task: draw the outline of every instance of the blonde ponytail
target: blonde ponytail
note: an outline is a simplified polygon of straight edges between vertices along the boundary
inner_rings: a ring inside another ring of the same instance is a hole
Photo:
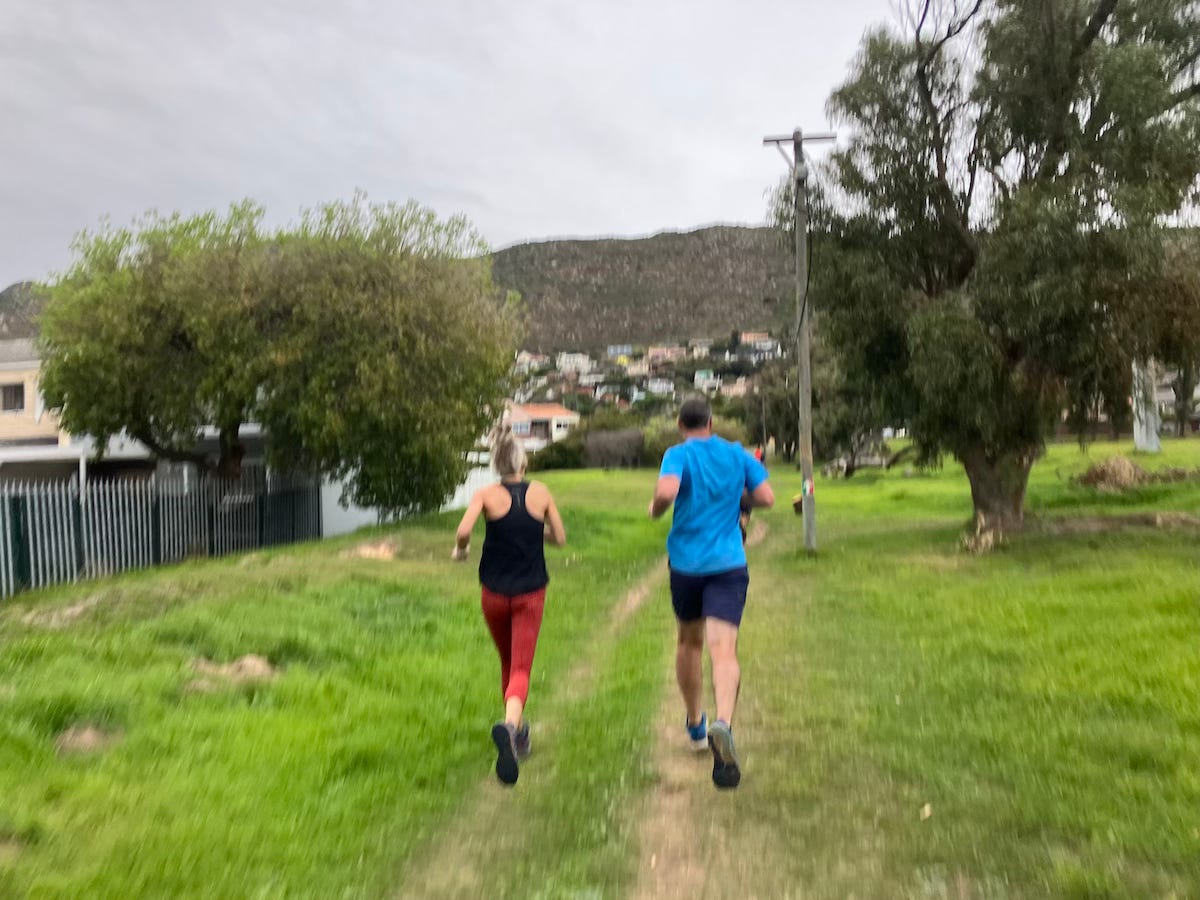
[[[513,433],[510,424],[502,424],[493,429],[491,436],[491,459],[493,468],[502,478],[522,473],[527,465],[527,458],[525,450],[522,444]]]

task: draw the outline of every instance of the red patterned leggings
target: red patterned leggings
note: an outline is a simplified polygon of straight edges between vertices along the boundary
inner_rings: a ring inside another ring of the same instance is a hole
[[[533,592],[512,596],[502,595],[482,587],[482,610],[500,657],[502,694],[504,701],[516,697],[524,704],[527,699],[532,665],[544,609],[545,587]]]

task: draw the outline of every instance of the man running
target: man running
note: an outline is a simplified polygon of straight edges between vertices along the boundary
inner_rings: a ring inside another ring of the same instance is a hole
[[[711,408],[704,397],[686,399],[679,411],[678,426],[685,441],[666,452],[648,513],[656,519],[674,504],[673,522],[667,542],[672,600],[678,623],[676,676],[686,708],[686,727],[694,749],[710,748],[714,759],[712,779],[718,788],[735,788],[740,783],[740,771],[731,729],[741,676],[735,647],[750,580],[740,526],[742,513],[756,507],[769,508],[775,503],[765,467],[740,446],[713,434]],[[711,659],[717,719],[710,729],[701,706],[703,687],[702,656],[706,641]]]

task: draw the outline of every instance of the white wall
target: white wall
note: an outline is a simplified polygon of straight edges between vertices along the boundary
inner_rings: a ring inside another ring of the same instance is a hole
[[[365,526],[379,524],[379,516],[375,509],[367,509],[352,505],[347,508],[342,507],[339,501],[344,487],[342,482],[322,481],[321,497],[322,535],[327,538],[349,533]]]
[[[347,508],[342,507],[339,501],[343,488],[343,483],[327,481],[322,483],[321,500],[322,528],[323,536],[328,538],[349,533],[363,527],[378,525],[380,520],[377,510],[364,508],[352,505]],[[474,492],[482,486],[499,480],[488,466],[479,466],[469,471],[464,482],[442,508],[446,511],[465,508]]]

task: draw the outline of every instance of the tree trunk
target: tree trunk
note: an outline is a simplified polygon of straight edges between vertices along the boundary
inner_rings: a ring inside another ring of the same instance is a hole
[[[1033,457],[1020,454],[1007,454],[997,459],[989,458],[983,451],[973,450],[961,456],[969,480],[974,508],[977,535],[991,534],[997,536],[1018,532],[1022,529],[1025,497]]]
[[[1175,397],[1175,411],[1177,427],[1177,433],[1179,437],[1186,437],[1190,431],[1190,427],[1193,398],[1197,377],[1196,364],[1187,361],[1180,369],[1173,386]]]

